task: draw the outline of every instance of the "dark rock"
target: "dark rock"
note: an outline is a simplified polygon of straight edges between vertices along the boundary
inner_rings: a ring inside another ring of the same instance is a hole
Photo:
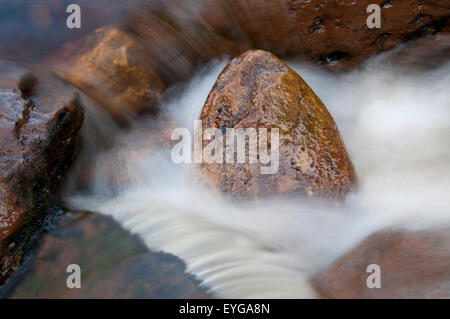
[[[51,205],[56,202],[57,196],[65,175],[74,159],[80,141],[78,132],[83,122],[84,112],[77,95],[64,105],[48,104],[38,104],[33,98],[26,96],[33,92],[35,85],[29,83],[30,76],[19,81],[22,92],[15,88],[4,86],[0,88],[0,137],[1,151],[0,174],[0,284],[10,274],[14,266],[21,262],[23,252],[30,238],[40,230],[40,223],[51,210]]]
[[[159,252],[150,252],[138,237],[130,234],[121,228],[112,218],[96,214],[84,213],[68,213],[57,217],[50,230],[39,238],[23,266],[20,273],[15,273],[4,287],[0,287],[0,298],[210,298],[205,290],[199,287],[199,281],[185,272],[186,268],[183,262],[175,256]],[[66,279],[70,274],[66,272],[66,267],[70,264],[78,264],[81,269],[81,289],[69,289],[66,284]]]

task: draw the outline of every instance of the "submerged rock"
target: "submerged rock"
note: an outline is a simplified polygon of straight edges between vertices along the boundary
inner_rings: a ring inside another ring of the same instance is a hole
[[[262,49],[270,51],[280,56],[299,55],[332,68],[348,68],[356,66],[372,56],[392,48],[399,44],[428,35],[449,34],[450,1],[431,0],[423,1],[397,0],[393,1],[353,0],[332,1],[314,0],[305,1],[291,0],[214,0],[167,0],[146,3],[142,12],[134,13],[129,19],[130,28],[142,37],[149,47],[156,52],[160,49],[160,64],[178,76],[180,69],[186,70],[197,61],[199,57],[208,59],[223,53],[234,55],[234,50]],[[380,5],[381,28],[369,28],[366,21],[373,12],[366,12],[370,4]]]
[[[85,212],[67,213],[56,218],[54,227],[45,234],[38,240],[29,257],[24,264],[21,272],[15,274],[7,284],[0,288],[0,298],[210,298],[209,294],[200,286],[200,282],[193,276],[186,273],[186,267],[182,260],[170,254],[149,251],[138,237],[129,233],[121,228],[111,217]],[[67,275],[66,266],[74,263],[81,267],[81,289],[69,289],[66,284]]]
[[[0,177],[0,284],[10,274],[14,266],[21,262],[22,251],[30,238],[40,229],[39,223],[47,214],[52,203],[54,203],[64,178],[73,160],[79,144],[78,132],[83,122],[84,112],[77,96],[72,97],[65,105],[46,103],[38,104],[29,94],[34,93],[37,80],[31,76],[25,76],[17,83],[21,90],[9,86],[10,81],[0,81],[0,103],[0,142],[1,146]],[[44,95],[40,97],[45,100]]]
[[[381,232],[370,236],[357,247],[339,259],[331,266],[315,275],[312,279],[312,284],[322,297],[327,298],[450,298],[450,229],[445,230],[410,232]],[[377,264],[380,268],[380,288],[368,288],[366,282],[371,273],[366,271],[369,264]]]
[[[77,42],[66,45],[53,59],[53,67],[57,74],[85,93],[119,121],[122,122],[138,113],[146,111],[152,111],[160,94],[165,87],[157,74],[153,70],[151,61],[141,46],[125,33],[113,27],[103,27]]]
[[[254,198],[272,194],[297,194],[338,200],[343,199],[356,180],[356,175],[335,123],[324,105],[298,74],[269,52],[263,51],[248,51],[230,62],[219,76],[208,97],[202,111],[201,116],[203,130],[214,127],[229,137],[225,129],[230,128],[279,128],[279,166],[275,174],[261,174],[261,161],[249,164],[248,157],[245,163],[203,163],[203,171],[208,181],[218,188],[239,198]],[[247,155],[250,143],[245,144]]]

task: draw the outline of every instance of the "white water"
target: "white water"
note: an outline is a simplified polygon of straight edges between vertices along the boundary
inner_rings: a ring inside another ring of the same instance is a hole
[[[188,170],[196,169],[191,166],[175,166],[170,159],[170,150],[147,152],[151,141],[144,137],[137,140],[125,136],[114,149],[98,156],[94,190],[91,196],[73,197],[69,200],[74,206],[112,216],[127,229],[139,235],[150,249],[168,252],[178,256],[186,262],[188,272],[197,276],[214,296],[237,298],[312,298],[316,296],[308,281],[310,275],[318,271],[356,245],[369,234],[382,228],[395,227],[421,229],[431,227],[446,227],[450,225],[450,91],[450,66],[443,67],[434,72],[415,74],[393,69],[386,70],[374,62],[358,71],[338,77],[303,65],[291,64],[328,107],[338,125],[359,177],[359,190],[354,194],[350,194],[342,207],[330,207],[321,203],[307,205],[300,200],[278,202],[269,200],[257,203],[237,204],[199,187]],[[198,118],[204,102],[215,80],[226,62],[222,60],[201,71],[178,97],[165,105],[180,126],[192,129],[193,121]],[[129,177],[128,181],[111,180],[110,168]]]

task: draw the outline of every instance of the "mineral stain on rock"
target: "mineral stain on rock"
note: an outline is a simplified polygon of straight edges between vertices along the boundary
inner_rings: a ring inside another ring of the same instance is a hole
[[[203,163],[203,170],[208,181],[223,191],[239,198],[255,198],[271,194],[295,194],[341,201],[356,182],[356,175],[335,123],[324,105],[298,74],[269,52],[258,50],[247,52],[232,60],[220,74],[207,99],[201,114],[203,129],[215,127],[222,131],[228,128],[278,128],[280,133],[279,150],[279,170],[274,174],[260,175],[261,164],[241,163]],[[249,147],[247,142],[246,153]]]

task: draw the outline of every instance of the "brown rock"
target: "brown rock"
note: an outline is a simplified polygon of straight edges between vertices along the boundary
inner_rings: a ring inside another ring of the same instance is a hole
[[[237,42],[226,39],[216,32],[199,13],[204,5],[213,4],[213,0],[205,3],[180,1],[156,1],[148,2],[137,11],[127,17],[125,27],[138,41],[144,45],[149,56],[153,67],[167,85],[188,79],[192,74],[198,64],[220,56],[224,54],[238,55],[246,46],[239,47]]]
[[[54,202],[64,177],[73,159],[79,142],[78,133],[83,121],[83,110],[77,97],[73,97],[66,105],[37,104],[33,98],[26,95],[35,91],[36,80],[29,76],[22,79],[18,84],[23,91],[6,86],[0,87],[0,142],[1,146],[0,179],[0,283],[10,274],[12,267],[18,263],[22,257],[18,251],[24,249],[30,237],[39,230],[39,221],[44,218],[51,203]]]
[[[143,48],[125,33],[113,27],[102,27],[80,41],[66,45],[53,59],[53,67],[56,73],[86,94],[105,109],[120,122],[140,112],[152,110],[164,86],[158,76],[151,67],[151,63]]]
[[[239,198],[253,198],[271,194],[290,193],[321,197],[329,199],[342,199],[356,180],[355,172],[344,146],[335,123],[323,104],[320,100],[298,74],[269,52],[263,51],[248,51],[230,62],[220,75],[210,93],[202,110],[201,117],[203,129],[214,127],[222,131],[228,128],[278,128],[280,133],[279,150],[279,170],[274,174],[261,174],[261,164],[238,163],[208,164],[203,162],[203,171],[210,182],[220,189]]]
[[[331,266],[315,275],[312,279],[312,284],[322,297],[327,298],[450,298],[450,230],[410,232],[383,232],[372,235],[365,240],[357,247],[339,259]],[[376,264],[380,266],[381,274],[381,288],[375,288],[369,289],[366,284],[367,277],[371,274],[366,271],[368,264]]]
[[[203,1],[200,15],[209,26],[224,38],[237,43],[242,46],[248,49],[261,49],[270,51],[279,56],[286,56],[296,54],[304,54],[307,48],[303,47],[296,32],[295,17],[293,13],[289,10],[289,1],[283,0],[266,1],[262,0],[238,0],[234,1],[222,0],[216,1]]]
[[[224,53],[235,55],[235,50],[261,49],[270,51],[280,56],[301,55],[312,61],[334,68],[347,68],[355,66],[374,55],[394,47],[399,44],[425,36],[447,34],[449,29],[450,0],[431,0],[421,1],[399,0],[392,1],[354,0],[331,1],[315,0],[308,1],[290,0],[218,0],[212,1],[167,0],[155,1],[145,6],[144,13],[133,14],[128,23],[130,30],[139,35],[152,54],[172,77],[179,77],[192,69],[199,60],[204,61]],[[366,23],[370,13],[365,12],[369,4],[378,4],[381,8],[381,28],[369,29]]]
[[[348,0],[340,1],[329,1],[325,3],[320,0],[315,0],[307,2],[291,0],[287,1],[290,13],[294,15],[295,28],[298,36],[298,40],[305,51],[313,60],[338,67],[349,67],[359,64],[369,57],[383,51],[388,50],[401,43],[430,34],[437,34],[442,31],[450,16],[450,0],[409,1],[411,0],[380,1],[365,0],[359,1]],[[369,29],[366,24],[367,18],[370,14],[366,12],[368,5],[373,3],[381,6],[381,28]]]

